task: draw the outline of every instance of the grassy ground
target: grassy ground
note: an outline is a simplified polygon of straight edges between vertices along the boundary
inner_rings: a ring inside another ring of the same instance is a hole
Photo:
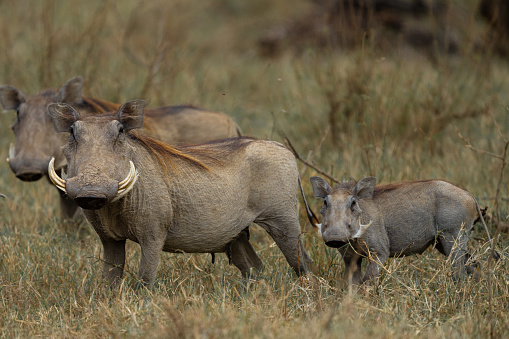
[[[443,178],[469,190],[492,217],[502,160],[467,148],[467,140],[476,148],[502,156],[505,138],[509,138],[508,62],[491,56],[489,51],[437,57],[432,60],[415,52],[384,54],[368,48],[340,52],[307,50],[297,55],[289,51],[276,59],[260,59],[255,46],[256,37],[272,24],[304,11],[308,2],[262,1],[243,2],[215,0],[206,4],[195,0],[174,2],[98,1],[80,2],[7,0],[0,2],[0,83],[14,85],[29,95],[50,87],[57,88],[76,74],[86,78],[86,94],[120,102],[139,97],[149,99],[152,107],[165,104],[191,104],[227,113],[235,119],[247,135],[282,141],[286,135],[305,159],[341,180],[375,175],[381,183],[428,178]],[[94,231],[85,223],[60,223],[56,190],[46,182],[23,183],[15,179],[6,162],[0,163],[0,191],[9,197],[0,203],[0,336],[5,337],[128,337],[151,335],[155,337],[295,337],[414,337],[488,337],[491,323],[495,336],[507,338],[509,318],[509,239],[503,234],[496,240],[503,259],[493,264],[491,277],[488,270],[489,247],[480,226],[475,227],[468,247],[482,266],[481,279],[454,285],[447,260],[433,249],[421,255],[387,261],[378,286],[350,291],[343,279],[343,264],[337,251],[328,248],[307,226],[303,208],[301,214],[306,249],[313,259],[315,278],[298,280],[271,239],[256,226],[251,239],[265,266],[259,280],[245,288],[236,269],[221,255],[213,266],[209,255],[163,254],[155,286],[151,291],[134,291],[139,254],[138,244],[128,243],[126,277],[119,291],[104,290],[101,276],[101,245]],[[13,136],[8,126],[14,121],[14,112],[0,113],[0,159],[5,159]],[[321,204],[313,198],[308,178],[318,173],[299,162],[306,194],[316,212]],[[507,169],[500,190],[500,217],[505,220],[508,214]],[[497,228],[489,218],[492,236]]]

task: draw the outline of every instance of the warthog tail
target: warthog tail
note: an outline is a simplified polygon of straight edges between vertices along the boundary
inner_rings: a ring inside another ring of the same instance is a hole
[[[298,182],[301,194],[302,195],[308,219],[313,227],[317,228],[321,227],[319,225],[320,223],[317,217],[313,211],[312,211],[307,202],[303,189],[300,178],[299,176],[298,181]]]

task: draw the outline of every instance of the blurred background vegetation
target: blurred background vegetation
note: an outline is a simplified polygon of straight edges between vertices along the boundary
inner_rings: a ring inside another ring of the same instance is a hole
[[[283,142],[287,136],[302,158],[341,181],[375,175],[380,183],[440,177],[469,190],[488,211],[489,228],[494,236],[498,221],[507,223],[509,190],[503,150],[509,140],[507,37],[508,6],[502,1],[334,0],[266,0],[248,1],[220,0],[126,1],[0,0],[0,83],[13,85],[29,95],[48,88],[58,89],[70,78],[80,74],[85,80],[85,94],[120,103],[133,98],[146,98],[152,106],[188,104],[229,114],[241,127],[246,135]],[[137,336],[149,333],[158,336],[201,337],[235,336],[290,337],[297,333],[312,337],[407,337],[417,335],[434,338],[496,335],[507,336],[509,291],[508,238],[503,232],[497,242],[503,258],[493,266],[492,283],[488,283],[486,235],[476,226],[469,247],[483,267],[482,279],[454,286],[446,260],[433,250],[422,255],[389,261],[379,286],[352,293],[342,279],[342,259],[309,229],[302,207],[301,218],[306,246],[315,262],[314,271],[320,280],[297,281],[279,252],[258,227],[254,229],[253,242],[266,267],[260,279],[246,290],[237,271],[223,257],[213,266],[208,255],[164,255],[153,291],[133,291],[139,248],[130,243],[125,286],[114,294],[101,288],[101,243],[86,223],[62,223],[58,217],[56,192],[47,182],[25,183],[16,180],[5,161],[0,164],[0,191],[9,197],[0,203],[0,335],[9,337],[48,336]],[[5,159],[14,136],[9,127],[15,119],[15,111],[0,113],[0,159]],[[318,173],[299,162],[304,188],[312,206],[317,212],[321,203],[314,200],[308,178]],[[494,205],[499,188],[498,215]]]

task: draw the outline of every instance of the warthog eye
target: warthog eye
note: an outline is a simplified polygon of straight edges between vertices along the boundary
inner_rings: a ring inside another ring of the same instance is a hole
[[[119,128],[119,134],[120,134],[124,133],[124,129],[123,125],[120,125]]]
[[[14,130],[17,125],[19,122],[19,107],[16,111],[16,118],[13,124],[10,126],[11,130]]]
[[[75,142],[76,140],[74,132],[74,129],[72,125],[69,130],[70,135]]]
[[[328,207],[329,207],[330,203],[328,201],[328,197],[327,197],[323,200],[323,204],[322,207],[320,211],[321,214],[323,215]]]
[[[350,207],[351,211],[353,212],[355,210],[356,206],[357,205],[356,200],[352,200]]]

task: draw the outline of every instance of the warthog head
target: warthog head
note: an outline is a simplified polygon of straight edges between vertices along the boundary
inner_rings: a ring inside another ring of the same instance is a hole
[[[48,174],[47,169],[51,157],[56,157],[57,167],[61,167],[66,164],[59,149],[65,140],[53,131],[51,119],[47,113],[47,104],[54,102],[65,102],[72,103],[81,102],[81,92],[82,80],[79,76],[70,80],[57,92],[48,90],[40,94],[27,97],[15,87],[7,85],[0,87],[0,102],[4,110],[16,110],[16,119],[11,128],[15,135],[15,143],[10,145],[8,162],[16,177],[24,181],[35,181]]]
[[[310,177],[315,198],[322,198],[324,202],[321,212],[322,216],[322,223],[320,227],[321,233],[324,241],[327,246],[338,248],[347,244],[350,240],[360,238],[371,224],[372,220],[363,225],[361,218],[362,210],[359,203],[364,199],[371,198],[373,194],[376,178],[372,177],[365,178],[359,181],[352,190],[344,184],[332,189],[325,180],[320,177]]]
[[[134,100],[126,103],[119,109],[116,115],[105,115],[82,118],[76,110],[69,105],[60,103],[53,103],[47,107],[53,122],[56,132],[69,132],[68,142],[62,149],[68,164],[68,176],[66,180],[58,177],[53,168],[53,159],[49,164],[49,176],[53,183],[60,189],[66,192],[67,196],[75,201],[77,205],[85,209],[99,209],[109,202],[115,201],[131,190],[137,179],[137,174],[134,165],[130,159],[133,150],[128,141],[129,137],[126,133],[132,129],[143,127],[143,112],[145,104],[144,100]]]

